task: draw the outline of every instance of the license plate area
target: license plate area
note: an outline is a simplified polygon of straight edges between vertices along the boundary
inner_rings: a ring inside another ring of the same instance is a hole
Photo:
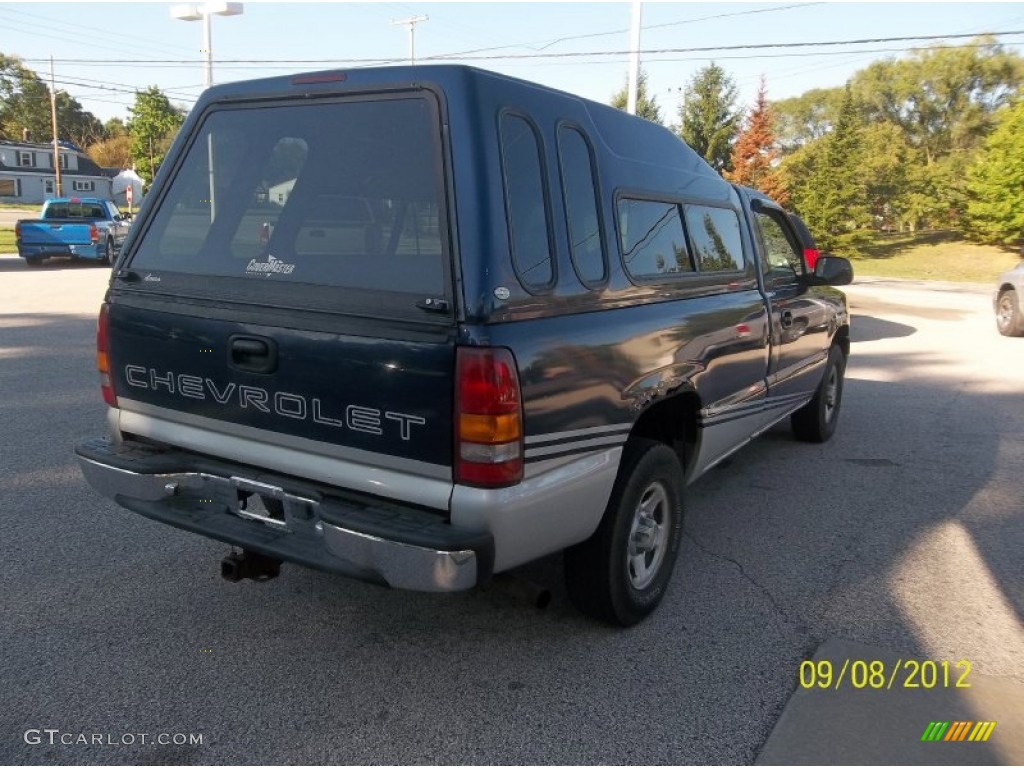
[[[282,487],[241,477],[220,478],[206,477],[206,482],[216,486],[228,512],[244,519],[259,523],[283,532],[293,532],[307,528],[320,529],[318,510],[320,505],[319,499],[301,496],[285,491]]]
[[[234,508],[228,508],[232,513],[245,519],[254,520],[273,527],[287,529],[288,525],[284,514],[283,503],[278,500],[271,498],[266,499],[258,494],[241,491],[236,491],[237,502]]]

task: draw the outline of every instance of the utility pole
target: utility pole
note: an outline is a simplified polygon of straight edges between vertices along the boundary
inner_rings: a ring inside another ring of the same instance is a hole
[[[56,183],[55,190],[57,198],[63,196],[58,133],[56,109],[55,82],[53,58],[51,54],[50,61],[50,74],[51,78],[50,89],[51,115],[53,148],[53,158],[55,173],[55,179]]]
[[[413,16],[406,19],[392,21],[392,25],[404,25],[408,26],[409,32],[409,61],[410,65],[415,65],[415,25],[421,22],[425,22],[429,20],[428,15],[422,15],[418,16]]]
[[[639,56],[641,32],[641,17],[642,5],[641,0],[633,0],[632,7],[631,42],[630,66],[628,79],[627,110],[629,114],[635,115],[637,110],[639,75]]]

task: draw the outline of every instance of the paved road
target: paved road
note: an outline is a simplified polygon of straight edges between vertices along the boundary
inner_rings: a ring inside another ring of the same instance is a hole
[[[38,211],[18,210],[5,209],[7,210],[0,209],[0,228],[13,228],[17,220],[24,219],[37,218]]]
[[[1024,472],[1024,342],[997,336],[985,292],[931,289],[892,282],[856,285],[849,290],[857,314],[842,429],[824,448],[795,443],[783,426],[771,431],[690,489],[686,540],[670,593],[653,618],[627,632],[592,624],[570,609],[560,583],[560,560],[555,556],[523,570],[525,575],[554,589],[553,605],[541,613],[501,589],[450,597],[399,593],[289,566],[271,583],[230,585],[217,575],[225,546],[133,516],[89,491],[71,459],[74,441],[102,430],[104,416],[93,366],[94,315],[108,272],[100,267],[61,265],[30,271],[15,259],[0,257],[0,557],[0,763],[750,763],[755,759],[796,685],[797,666],[830,637],[896,650],[905,658],[970,659],[978,673],[1024,683],[1021,478]],[[142,744],[163,733],[200,735],[201,746]],[[54,743],[26,744],[29,729],[59,729]],[[81,734],[134,745],[69,744]]]

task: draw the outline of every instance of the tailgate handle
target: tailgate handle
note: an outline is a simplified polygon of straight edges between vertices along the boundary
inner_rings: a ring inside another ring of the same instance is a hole
[[[275,371],[277,366],[277,350],[273,340],[247,336],[232,336],[229,340],[231,365],[244,371],[260,373],[271,373]]]

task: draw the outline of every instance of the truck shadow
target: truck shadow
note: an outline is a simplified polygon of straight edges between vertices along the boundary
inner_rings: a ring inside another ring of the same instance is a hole
[[[110,267],[94,260],[73,259],[60,257],[48,259],[38,266],[29,266],[23,258],[12,256],[0,257],[0,273],[21,272],[42,272],[105,268],[109,269]]]
[[[866,315],[857,314],[851,324],[850,336],[853,343],[859,342],[874,341],[890,338],[903,338],[917,333],[917,329],[913,326]]]

